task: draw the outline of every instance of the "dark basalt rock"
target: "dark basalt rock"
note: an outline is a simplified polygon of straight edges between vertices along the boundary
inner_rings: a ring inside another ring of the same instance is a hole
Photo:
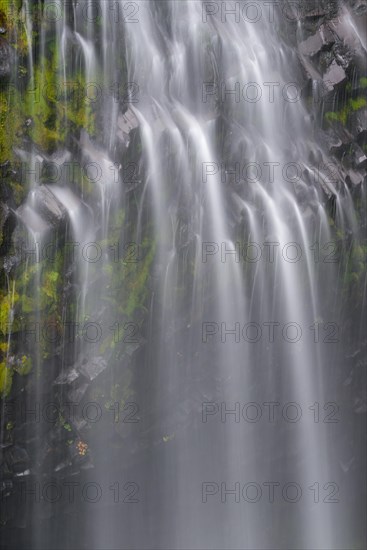
[[[71,369],[61,373],[56,379],[54,382],[54,385],[69,385],[79,378],[80,374],[75,368],[71,368]]]
[[[4,459],[7,467],[7,471],[11,473],[16,476],[20,476],[29,475],[30,459],[26,450],[18,446],[12,446],[8,449],[7,449],[4,455]]]
[[[360,49],[354,37],[336,16],[342,3],[335,0],[305,0],[292,3],[300,6],[302,30],[302,41],[298,46],[300,81],[305,73],[302,89],[311,81],[320,86],[324,98],[337,96],[337,89],[344,91],[345,84],[351,82],[351,76],[359,59]],[[218,383],[218,391],[200,395],[181,395],[179,386],[170,397],[175,404],[166,407],[166,420],[164,425],[152,422],[155,413],[142,415],[149,420],[144,432],[142,426],[139,438],[133,435],[132,424],[119,423],[116,428],[125,452],[124,461],[134,462],[138,454],[152,445],[174,444],[170,437],[179,427],[200,419],[202,401],[220,400],[222,384]],[[367,140],[367,108],[350,113],[348,128],[338,121],[325,131],[316,128],[316,138],[338,163],[338,177],[353,189],[364,180],[362,171],[366,169],[366,157],[361,147]],[[89,466],[88,458],[80,455],[76,442],[90,427],[84,417],[68,418],[66,413],[62,414],[71,426],[70,432],[62,426],[51,426],[44,445],[43,458],[49,469],[63,479],[68,475],[79,475],[81,469]],[[102,386],[109,377],[108,365],[103,357],[94,357],[75,364],[54,380],[54,391],[70,402],[82,405],[89,389]],[[14,487],[29,466],[29,458],[23,446],[25,446],[32,458],[31,448],[36,435],[37,426],[36,422],[23,424],[13,430],[17,447],[7,442],[0,451],[0,497],[11,495]],[[32,207],[25,205],[17,210],[18,217],[28,222],[32,212],[36,223],[58,228],[65,220],[67,215],[63,206],[52,191],[52,186],[43,185],[37,188]],[[137,164],[139,159],[132,156],[138,148],[138,121],[132,110],[128,109],[117,119],[117,135],[128,161]],[[189,212],[182,209],[178,214],[179,221],[175,236],[175,245],[182,255],[194,244]],[[11,72],[10,60],[12,53],[9,44],[0,35],[0,78],[3,70],[6,80]],[[298,197],[306,218],[312,220],[318,204],[311,201],[312,193],[307,194],[300,188]],[[140,342],[125,344],[120,358],[123,367],[132,363],[142,346]],[[103,164],[105,159],[100,150],[88,140],[81,144],[84,155]],[[331,215],[335,218],[336,198],[326,184],[321,183]],[[354,411],[356,415],[366,414],[366,394],[358,395],[354,401]],[[367,11],[367,0],[347,0],[355,13],[359,15]],[[124,183],[128,191],[136,188],[140,182],[134,174],[125,174]],[[0,210],[0,230],[3,222],[4,234],[7,221],[11,216],[11,210]],[[347,456],[341,463],[343,470],[348,471],[353,463],[353,457]],[[186,322],[182,315],[182,325],[173,328],[167,339],[177,332],[184,333]],[[64,157],[50,157],[49,162],[63,163],[69,160],[69,154]],[[160,278],[166,267],[156,265],[155,277]],[[67,448],[67,441],[72,435],[76,440]],[[25,123],[28,128],[33,123],[29,118]],[[44,511],[42,517],[50,517],[51,513]],[[101,455],[106,454],[106,448],[100,448]],[[353,91],[359,87],[353,82]],[[7,513],[11,513],[7,500]],[[92,317],[97,320],[99,312]],[[291,19],[288,26],[295,24]],[[205,380],[205,390],[209,386]],[[131,432],[131,439],[126,443]],[[233,70],[229,65],[228,72]],[[310,189],[313,184],[310,178]]]
[[[28,201],[17,209],[16,214],[19,220],[27,227],[35,233],[43,233],[49,229],[57,229],[67,220],[67,210],[52,192],[50,186],[42,185],[37,187],[32,191]]]
[[[334,13],[334,7],[330,7],[330,10],[325,8],[325,17],[315,25],[314,32],[310,35],[305,26],[305,21],[302,22],[302,31],[296,35],[302,37],[302,41],[297,45],[301,63],[308,78],[312,83],[318,82],[321,95],[327,99],[334,90],[343,89],[348,80],[352,70],[364,74],[365,70],[365,53],[358,34],[350,23],[350,16],[341,3],[339,12]]]
[[[139,124],[138,120],[136,116],[132,110],[129,107],[124,114],[119,114],[117,121],[117,125],[118,129],[116,135],[125,146],[128,147],[130,140],[130,134],[132,130],[138,128]]]
[[[352,188],[361,185],[363,181],[363,176],[358,172],[354,170],[348,170],[345,180],[349,188]]]
[[[6,204],[0,203],[0,257],[4,256],[8,253],[11,246],[11,237],[16,225],[16,218],[12,210]]]
[[[3,81],[8,81],[11,75],[11,68],[14,62],[14,54],[12,48],[4,37],[0,36],[0,79]]]
[[[338,65],[334,59],[326,72],[323,77],[323,81],[329,91],[333,90],[335,86],[341,83],[346,80],[346,75],[345,71],[342,66]]]
[[[367,132],[367,108],[364,108],[358,111],[351,114],[351,121],[350,125],[352,129],[354,137],[358,138],[358,142],[360,143],[360,138],[363,138],[362,134]]]
[[[358,16],[362,15],[367,12],[367,0],[349,0],[351,6],[354,11]]]
[[[54,386],[68,386],[68,390],[67,393],[69,401],[73,403],[80,403],[85,395],[91,383],[107,369],[107,363],[104,358],[100,357],[90,359],[86,359],[79,363],[76,367],[72,367],[58,376],[54,382]]]
[[[361,171],[365,170],[367,167],[367,157],[363,151],[359,146],[358,144],[354,143],[353,143],[350,148],[349,154],[348,158],[350,159],[350,163],[352,167]]]
[[[315,34],[309,37],[304,41],[299,44],[299,50],[302,55],[313,56],[320,52],[323,48],[330,47],[335,43],[335,38],[328,27],[326,25],[322,25]]]
[[[82,382],[78,384],[68,392],[68,396],[69,400],[73,403],[80,403],[83,398],[85,395],[89,387],[89,382]]]
[[[300,18],[304,34],[309,35],[315,34],[321,25],[327,21],[337,16],[339,9],[339,4],[338,0],[303,0],[297,3],[287,2],[289,6],[287,10],[292,14],[292,5],[293,3],[294,20],[291,16],[287,19],[294,22]]]
[[[67,213],[65,208],[52,192],[51,188],[47,186],[43,185],[37,188],[32,198],[36,204],[36,208],[43,218],[53,226],[57,226],[65,220]]]
[[[103,357],[97,357],[82,363],[82,365],[77,369],[90,381],[92,381],[104,371],[107,367],[107,363]]]

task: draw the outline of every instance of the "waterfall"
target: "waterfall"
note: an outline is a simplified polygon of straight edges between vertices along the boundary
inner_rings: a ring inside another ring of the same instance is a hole
[[[37,54],[32,47],[31,1],[23,3],[28,54],[29,87],[56,88],[57,100],[42,99],[51,115],[42,125],[38,106],[32,106],[32,147],[16,150],[27,170],[25,184],[30,194],[16,211],[18,224],[13,237],[14,248],[34,260],[19,263],[9,294],[19,293],[23,318],[41,328],[41,340],[23,347],[35,355],[27,404],[56,402],[58,411],[52,429],[41,419],[34,429],[29,447],[32,482],[42,489],[53,480],[64,492],[62,499],[28,497],[29,548],[298,549],[341,549],[353,544],[355,525],[349,506],[359,481],[343,478],[347,415],[342,373],[348,330],[358,346],[364,337],[365,277],[357,280],[361,308],[349,308],[345,286],[353,256],[365,243],[356,194],[347,183],[318,134],[316,117],[310,116],[310,105],[317,102],[318,80],[313,74],[309,104],[299,84],[300,59],[286,33],[285,0],[267,8],[260,2],[206,2],[191,0],[34,2],[40,14]],[[349,12],[342,12],[344,23],[359,44],[364,42]],[[70,502],[64,493],[75,481],[77,496]],[[19,345],[11,327],[8,347]],[[53,326],[52,339],[44,337],[44,326]],[[295,33],[306,44],[299,21]]]

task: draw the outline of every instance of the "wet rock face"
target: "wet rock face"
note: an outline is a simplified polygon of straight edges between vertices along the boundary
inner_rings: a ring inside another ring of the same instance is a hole
[[[30,460],[28,454],[26,450],[20,447],[16,446],[11,446],[7,451],[5,455],[5,460],[7,465],[9,469],[15,476],[23,476],[29,474],[29,470]]]
[[[291,29],[293,23],[289,23],[289,41],[297,51],[303,73],[303,79],[299,79],[299,84],[303,87],[305,100],[309,99],[318,123],[315,136],[334,162],[341,186],[345,183],[352,189],[360,188],[366,176],[365,148],[366,144],[366,123],[365,88],[366,75],[365,53],[362,41],[363,29],[367,11],[367,0],[346,0],[342,2],[325,1],[316,2],[302,2],[301,17],[298,22],[298,29],[293,28],[293,39]]]
[[[117,125],[117,136],[123,145],[127,148],[130,142],[130,134],[133,130],[137,128],[139,124],[138,120],[131,108],[128,108],[125,113],[118,116]]]
[[[16,212],[18,219],[34,232],[42,232],[49,228],[57,229],[62,224],[66,221],[67,216],[67,212],[64,206],[58,199],[49,186],[44,185],[40,185],[31,193],[26,204],[20,206]]]
[[[343,82],[346,78],[346,74],[342,66],[338,65],[334,59],[325,73],[323,77],[323,81],[328,90],[330,91],[334,90],[335,86]]]
[[[349,2],[352,8],[357,15],[362,15],[366,13],[367,11],[367,0],[349,0]]]
[[[301,54],[309,56],[314,56],[322,50],[320,49],[325,49],[331,46],[335,43],[335,39],[329,28],[323,24],[317,29],[316,33],[310,36],[304,41],[299,45],[299,50]]]
[[[20,521],[22,515],[24,515],[24,510],[19,514],[20,510],[19,503],[16,502],[15,495],[18,489],[19,484],[30,477],[30,460],[27,451],[22,447],[14,445],[8,445],[5,449],[3,445],[0,448],[0,498],[2,504],[0,508],[0,521],[4,524],[10,521],[14,521],[17,515]],[[21,528],[26,525],[22,522]]]
[[[347,83],[348,75],[348,70],[355,66],[363,67],[364,61],[364,53],[362,45],[356,35],[351,29],[345,11],[343,19],[335,18],[328,20],[317,28],[314,34],[299,42],[298,46],[301,62],[310,79],[318,80],[322,83],[326,93],[333,91],[336,86]]]
[[[5,256],[8,252],[10,248],[11,244],[11,236],[16,224],[15,217],[13,213],[7,204],[0,203],[0,257]]]
[[[11,70],[14,59],[13,51],[7,41],[3,36],[0,36],[0,78],[3,82],[9,79],[11,75]]]
[[[107,363],[103,357],[95,357],[93,358],[83,360],[78,366],[74,366],[60,374],[57,378],[54,383],[56,386],[60,386],[64,385],[72,387],[80,386],[82,384],[87,380],[89,384],[100,375],[107,367]]]
[[[62,204],[57,198],[52,191],[50,187],[42,185],[37,188],[31,201],[34,201],[36,210],[40,213],[43,218],[53,226],[58,226],[66,218],[67,212],[65,208]]]
[[[16,225],[16,217],[14,211],[16,206],[11,185],[9,180],[13,174],[11,169],[10,162],[8,160],[0,166],[0,258],[4,258],[6,263],[6,257],[11,247],[11,238]]]
[[[317,32],[320,26],[337,15],[339,8],[339,4],[338,0],[302,0],[296,3],[288,2],[289,6],[289,9],[295,11],[294,15],[301,20],[304,32],[307,34],[312,35]]]
[[[107,364],[103,357],[98,357],[89,361],[83,362],[79,369],[82,374],[90,381],[92,381],[107,368]]]
[[[342,97],[347,85],[356,86],[352,76],[357,68],[360,75],[360,47],[348,29],[338,18],[338,10],[345,4],[358,16],[367,12],[367,0],[345,0],[344,4],[338,0],[305,0],[292,4],[300,5],[302,32],[294,49],[300,58],[299,69],[303,84],[318,82],[326,99]],[[351,188],[360,187],[366,171],[366,156],[363,151],[367,136],[367,107],[353,112],[348,128],[339,121],[325,131],[316,128],[316,139],[323,140],[326,149],[338,163],[338,172]],[[64,479],[68,472],[77,473],[81,464],[88,464],[79,446],[81,440],[88,432],[87,423],[79,408],[79,414],[67,416],[67,410],[63,411],[65,422],[63,426],[52,426],[45,440],[43,460],[45,465]],[[73,364],[54,381],[56,395],[65,393],[69,402],[83,406],[91,388],[110,384],[108,367],[103,357],[95,357],[81,363]],[[31,424],[23,423],[16,428],[15,440],[20,442],[18,447],[10,445],[5,449],[0,449],[0,497],[11,494],[14,486],[29,466],[30,442],[26,438],[33,438]],[[28,225],[57,228],[66,220],[67,212],[52,190],[52,186],[42,185],[37,188],[31,204],[21,206],[17,211],[18,218]],[[139,162],[138,147],[139,143],[138,120],[130,108],[118,115],[117,132],[122,151],[127,152],[127,165],[137,166]],[[178,413],[171,419],[170,412],[174,407],[168,407],[166,433],[174,432],[176,427],[187,422],[191,411],[196,411],[200,417],[200,403],[217,399],[214,389],[212,395],[183,396]],[[175,246],[183,257],[195,244],[190,222],[190,200],[186,210],[183,206],[178,213],[179,221],[175,236]],[[133,460],[148,444],[145,440],[162,441],[159,426],[149,425],[141,438],[131,438],[128,445],[124,445],[125,453],[132,456],[125,460]],[[12,64],[12,51],[6,39],[0,35],[0,80],[10,78]],[[0,206],[0,229],[5,237],[0,244],[0,252],[7,253],[8,234],[14,219],[9,208]],[[80,147],[86,156],[103,164],[104,160],[89,139],[83,138]],[[135,190],[141,182],[137,174],[132,170],[122,175],[126,190]],[[366,395],[356,397],[355,408],[357,414],[366,414]],[[140,344],[128,344],[125,350],[126,356],[134,363],[134,354],[139,350]],[[309,217],[313,216],[309,194],[299,199],[309,211]],[[335,209],[335,197],[327,188],[325,192],[331,204],[330,210]],[[206,370],[203,365],[202,384],[207,391]],[[63,158],[51,159],[61,164],[69,160],[67,155]],[[185,332],[186,322],[176,330]],[[122,430],[127,426],[120,422],[118,428]],[[24,122],[27,127],[33,123],[30,119]],[[152,419],[156,411],[152,409]],[[111,173],[107,164],[107,173]],[[357,86],[355,92],[360,93]],[[0,199],[6,201],[1,194]],[[7,504],[8,511],[12,508]]]

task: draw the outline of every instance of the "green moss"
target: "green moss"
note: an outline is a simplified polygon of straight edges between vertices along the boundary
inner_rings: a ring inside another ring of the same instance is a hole
[[[0,329],[2,333],[6,335],[8,330],[7,328],[9,321],[11,304],[7,297],[6,297],[1,300],[0,311]]]
[[[350,109],[353,111],[357,111],[361,109],[367,105],[367,102],[365,98],[363,97],[359,97],[355,99],[350,99],[349,102]]]
[[[32,369],[32,361],[31,357],[24,355],[22,355],[20,359],[14,367],[14,369],[19,375],[24,376],[30,373]]]
[[[163,436],[163,438],[162,438],[164,443],[166,443],[173,439],[175,437],[175,433],[174,433],[170,435]]]
[[[144,307],[149,292],[148,285],[148,280],[152,263],[154,258],[156,247],[154,242],[149,243],[147,239],[142,246],[142,259],[134,263],[127,264],[127,279],[128,287],[127,301],[125,311],[128,317],[132,316],[137,308]]]
[[[0,0],[0,20],[2,24],[7,30],[7,35],[13,48],[18,51],[21,55],[26,54],[28,50],[28,43],[27,36],[22,14],[20,10],[21,6],[21,0]]]
[[[359,87],[362,89],[366,89],[367,87],[367,79],[366,77],[362,77],[361,79],[360,77],[359,83]]]
[[[12,377],[13,373],[12,369],[7,366],[6,357],[8,353],[8,342],[0,342],[0,353],[2,357],[0,364],[0,397],[6,397],[10,393],[12,382]]]
[[[29,100],[27,108],[29,115],[34,117],[34,126],[31,132],[33,140],[45,150],[55,148],[66,139],[69,133],[75,134],[75,130],[83,128],[92,136],[95,132],[95,118],[91,102],[85,98],[87,84],[84,77],[80,72],[68,75],[68,82],[64,82],[63,69],[61,65],[58,45],[54,39],[48,46],[49,55],[41,60],[41,64],[35,69],[34,82],[30,87]],[[32,89],[37,89],[38,101],[34,103]]]
[[[13,4],[13,0],[1,0],[1,2],[0,7],[2,12],[8,13]]]
[[[113,334],[109,334],[103,341],[99,347],[99,354],[104,356],[106,352],[110,349],[114,349],[116,346],[115,338],[114,338]]]
[[[130,321],[134,319],[141,319],[139,313],[146,311],[148,298],[150,294],[149,281],[156,250],[156,243],[151,239],[145,238],[140,246],[134,251],[134,257],[130,254],[130,262],[126,257],[118,262],[112,262],[102,267],[105,279],[105,290],[102,294],[102,300],[107,304],[112,317],[121,320]],[[114,334],[110,333],[104,338],[99,347],[99,353],[103,355],[108,352],[113,352],[114,357],[117,357],[119,353],[124,351],[124,345],[121,328],[121,340],[115,338]]]
[[[351,257],[352,255],[353,260],[358,262],[367,260],[366,259],[366,252],[363,246],[357,245],[353,247]]]
[[[33,142],[46,152],[51,153],[59,146],[65,143],[69,135],[75,136],[77,130],[83,128],[91,135],[96,134],[95,115],[92,102],[85,98],[87,86],[84,77],[79,72],[67,75],[68,87],[64,82],[64,76],[60,61],[59,49],[55,36],[48,32],[46,54],[35,64],[33,77],[25,84],[28,71],[26,60],[29,52],[29,47],[23,14],[19,9],[18,0],[0,0],[0,21],[7,29],[7,39],[12,48],[17,51],[17,74],[13,74],[12,84],[4,84],[0,90],[0,163],[13,159],[13,148],[19,145],[24,136],[29,135]],[[30,8],[34,10],[32,17],[36,22],[39,15],[39,6],[31,4]],[[32,123],[29,128],[25,128],[24,121],[31,117]],[[34,32],[33,45],[35,45],[38,38]]]
[[[11,190],[12,188],[14,200],[17,206],[18,206],[22,203],[25,198],[27,194],[27,190],[26,187],[16,182],[10,182]]]
[[[43,260],[42,262],[31,265],[23,264],[22,270],[17,272],[17,288],[19,295],[17,293],[17,299],[19,299],[18,314],[21,316],[26,316],[34,312],[39,308],[49,314],[56,312],[60,304],[60,299],[61,295],[60,291],[61,277],[60,275],[63,271],[63,254],[57,253],[54,261]],[[38,293],[34,293],[36,287],[39,291],[40,304],[37,303]]]
[[[106,396],[110,397],[105,401],[104,406],[106,410],[116,410],[116,403],[120,404],[119,405],[119,412],[121,415],[127,403],[131,402],[134,398],[135,393],[131,386],[133,381],[133,375],[130,369],[128,368],[118,374],[118,383],[113,384],[104,390],[101,397],[104,398]],[[118,420],[118,417],[115,419]]]
[[[338,111],[330,111],[325,113],[325,119],[328,123],[339,122],[346,126],[348,119],[349,115],[353,112],[355,112],[361,109],[367,105],[367,100],[363,97],[358,97],[354,99],[350,98],[348,101],[346,106],[342,109]]]
[[[11,310],[19,300],[19,296],[17,292],[14,292],[14,294],[8,293],[4,295],[0,295],[0,330],[3,335],[7,335],[9,330],[9,324],[11,320],[11,315],[10,317]]]
[[[326,121],[330,123],[339,121],[343,123],[345,126],[347,119],[347,118],[344,113],[338,112],[327,112],[326,114],[325,112],[325,117]]]
[[[5,355],[7,354],[8,350],[8,342],[1,342],[0,345],[0,352],[4,354]]]
[[[31,139],[46,151],[52,151],[57,145],[62,137],[58,134],[56,124],[56,102],[52,99],[50,100],[45,90],[51,89],[56,80],[56,73],[54,69],[52,61],[45,58],[42,63],[42,66],[36,67],[34,75],[34,82],[29,85],[26,96],[26,110],[27,116],[31,117],[33,122],[30,132]],[[36,98],[31,91],[36,90]]]
[[[58,296],[58,285],[57,285],[59,278],[59,273],[56,271],[47,271],[43,279],[43,283],[41,289],[42,297],[47,304],[50,300],[50,298],[53,303],[57,302]]]
[[[63,254],[57,253],[55,259],[51,261],[45,259],[41,262],[30,265],[26,262],[21,263],[17,272],[17,292],[15,296],[16,306],[14,310],[14,319],[11,326],[13,333],[24,330],[24,326],[33,326],[34,323],[39,322],[52,325],[56,340],[61,333],[61,300],[62,294],[60,288],[62,284],[63,262]],[[28,374],[32,368],[32,359],[27,355],[22,355],[21,359],[17,359],[14,369],[21,375]],[[52,342],[46,338],[41,338],[38,349],[39,358],[46,360],[53,351]],[[2,309],[5,322],[9,314],[10,297],[2,297],[6,307]],[[42,371],[38,368],[37,373]]]
[[[13,148],[19,144],[22,133],[22,129],[24,118],[22,115],[22,101],[19,92],[13,89],[11,91],[2,89],[0,92],[0,163],[13,159]]]
[[[344,282],[344,292],[348,297],[351,291],[358,291],[358,289],[365,279],[365,275],[367,262],[367,244],[361,245],[354,245],[351,250],[345,266],[343,284]]]
[[[149,294],[148,281],[156,249],[156,245],[154,241],[146,237],[141,244],[124,250],[124,256],[118,261],[103,266],[103,272],[105,276],[105,291],[102,298],[116,314],[118,318],[121,314],[126,318],[131,319],[135,312],[139,309],[146,307],[146,301]],[[111,245],[116,241],[112,240]]]
[[[0,362],[0,397],[4,398],[8,396],[11,390],[12,383],[12,379],[13,371],[9,368],[7,366],[5,361],[1,361],[3,362]]]

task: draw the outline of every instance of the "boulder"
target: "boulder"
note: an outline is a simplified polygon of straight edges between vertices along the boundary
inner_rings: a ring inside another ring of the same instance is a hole
[[[323,81],[329,91],[333,91],[334,87],[346,80],[346,74],[343,68],[334,60],[333,60],[323,77]]]
[[[80,374],[79,373],[75,368],[72,368],[68,370],[63,372],[55,379],[54,384],[55,385],[68,385],[72,384],[75,380],[79,378]]]
[[[367,157],[364,152],[357,144],[353,144],[351,148],[351,150],[350,154],[353,166],[355,169],[360,170],[366,169],[367,165]]]
[[[339,5],[338,0],[305,0],[302,2],[297,3],[289,2],[289,9],[292,10],[292,6],[296,5],[295,14],[290,19],[298,20],[297,14],[300,14],[301,18],[303,32],[309,35],[313,35],[324,22],[337,16],[339,9]]]
[[[340,155],[339,151],[341,151],[343,147],[343,142],[339,135],[332,129],[329,129],[329,130],[322,133],[321,137],[323,141],[326,145],[330,153],[334,155],[334,154],[338,156]]]
[[[69,390],[68,395],[68,399],[73,403],[80,403],[87,391],[89,386],[89,382],[88,381],[84,381],[76,385],[76,386]]]
[[[351,188],[361,185],[363,181],[363,177],[360,172],[350,169],[352,170],[348,170],[346,178],[346,183],[350,189]]]
[[[44,234],[49,228],[48,224],[27,204],[23,204],[16,211],[16,215],[18,219],[28,230],[34,234]],[[16,234],[15,241],[18,240],[17,236]],[[16,232],[18,234],[18,227]]]
[[[6,457],[6,461],[9,468],[12,473],[16,476],[22,476],[29,475],[30,471],[29,470],[30,460],[28,454],[26,450],[18,446],[14,446],[7,450]]]
[[[138,127],[139,123],[137,118],[131,108],[128,108],[126,112],[118,116],[117,125],[117,130],[116,134],[118,138],[125,146],[127,148],[130,142],[130,135],[131,131]]]
[[[50,186],[42,185],[37,187],[32,198],[35,203],[36,208],[43,218],[47,221],[53,226],[58,226],[65,220],[67,213],[65,208],[52,191]]]
[[[335,41],[335,39],[329,28],[325,25],[321,25],[321,26],[314,35],[311,36],[304,41],[299,44],[299,50],[302,55],[313,56],[320,52],[323,48],[331,46]]]
[[[351,64],[352,60],[357,67],[363,72],[365,71],[365,51],[361,36],[363,36],[364,32],[359,32],[356,28],[356,24],[346,10],[338,17],[328,22],[328,27],[331,33],[336,37],[335,52],[335,57],[340,65],[341,64],[345,69]]]
[[[48,229],[53,228],[58,228],[67,219],[67,211],[61,202],[60,202],[52,191],[50,186],[42,185],[31,191],[28,197],[27,203],[19,207],[16,212],[17,217],[33,232],[42,233]]]
[[[352,113],[351,114],[351,128],[353,128],[353,133],[355,137],[359,136],[359,135],[364,133],[367,132],[367,108],[364,108],[359,110]]]
[[[107,368],[107,364],[103,357],[98,357],[91,359],[84,362],[78,368],[79,372],[84,376],[90,381],[94,380],[98,376]]]

